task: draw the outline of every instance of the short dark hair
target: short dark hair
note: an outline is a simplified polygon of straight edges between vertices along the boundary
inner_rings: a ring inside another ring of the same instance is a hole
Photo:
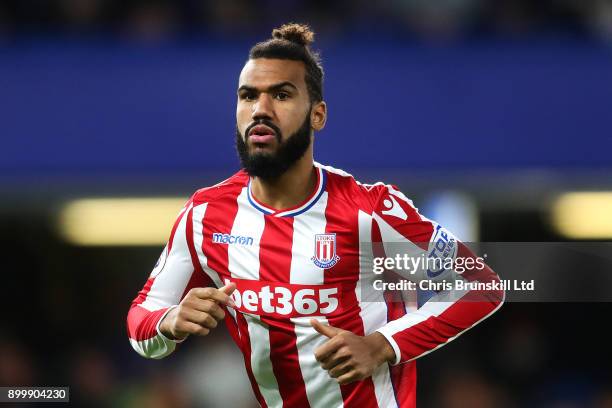
[[[305,79],[311,103],[321,102],[323,99],[323,78],[324,74],[319,53],[311,50],[310,45],[314,40],[314,33],[308,25],[303,24],[289,23],[277,28],[272,31],[272,38],[258,43],[252,47],[249,53],[249,59],[265,58],[276,59],[286,59],[290,60],[301,61],[305,64],[306,70]]]

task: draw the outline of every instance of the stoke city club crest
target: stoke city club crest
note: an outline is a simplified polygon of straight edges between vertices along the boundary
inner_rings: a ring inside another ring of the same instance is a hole
[[[336,252],[336,233],[327,233],[325,234],[315,234],[314,256],[311,258],[315,265],[321,268],[325,269],[333,267],[340,259]]]

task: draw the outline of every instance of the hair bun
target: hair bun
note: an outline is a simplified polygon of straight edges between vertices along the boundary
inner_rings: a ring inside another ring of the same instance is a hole
[[[283,39],[304,46],[309,46],[314,40],[314,34],[308,25],[302,24],[292,23],[282,25],[280,28],[273,29],[272,34],[273,39]]]

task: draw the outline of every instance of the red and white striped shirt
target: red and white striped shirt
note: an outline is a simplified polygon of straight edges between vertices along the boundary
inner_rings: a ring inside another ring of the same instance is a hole
[[[315,163],[318,181],[315,192],[301,206],[280,211],[267,207],[251,196],[249,176],[242,170],[222,183],[196,191],[179,215],[161,257],[130,309],[127,320],[130,343],[138,353],[149,358],[163,358],[175,349],[176,343],[159,333],[159,321],[192,287],[221,286],[233,281],[238,286],[233,296],[237,308],[227,308],[225,321],[231,335],[243,354],[247,373],[258,401],[264,407],[415,407],[416,369],[414,360],[442,346],[493,313],[503,302],[503,291],[452,293],[441,291],[419,308],[408,302],[393,300],[383,291],[374,289],[374,282],[382,277],[373,272],[373,259],[381,249],[388,258],[400,253],[428,253],[442,233],[456,244],[454,256],[473,257],[472,253],[436,223],[422,216],[407,198],[393,186],[383,184],[363,185],[345,172]],[[364,336],[377,331],[386,337],[396,353],[396,362],[379,366],[371,378],[341,386],[315,361],[314,350],[328,339],[311,328],[309,321],[313,317],[324,323]],[[487,282],[498,281],[497,274],[486,268],[463,273],[459,279]],[[426,278],[423,271],[405,276],[413,281]],[[461,301],[471,295],[471,301]]]

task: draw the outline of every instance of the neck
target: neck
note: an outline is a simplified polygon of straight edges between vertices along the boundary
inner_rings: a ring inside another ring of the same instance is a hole
[[[297,161],[294,165],[281,176],[273,181],[263,180],[257,177],[253,178],[251,185],[251,192],[256,199],[269,207],[279,210],[293,207],[298,205],[307,199],[316,187],[316,171],[313,165],[312,151],[307,151],[301,159]]]

